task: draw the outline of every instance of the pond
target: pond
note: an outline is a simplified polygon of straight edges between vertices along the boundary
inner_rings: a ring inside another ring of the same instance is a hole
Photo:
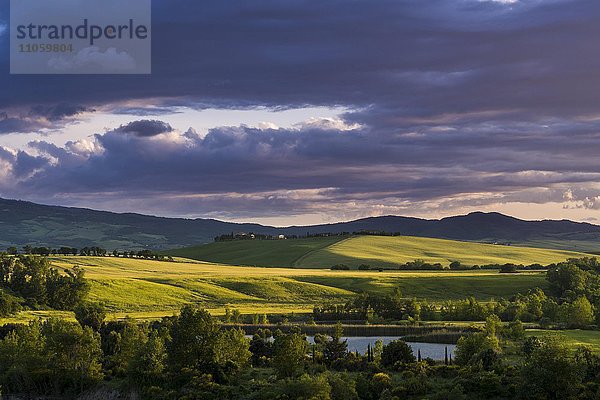
[[[445,348],[448,348],[448,354],[454,357],[454,350],[456,346],[452,344],[429,343],[413,342],[406,342],[412,349],[415,357],[420,349],[422,358],[431,358],[435,360],[443,360],[445,357]],[[381,340],[384,345],[401,338],[393,336],[381,336],[377,337],[344,337],[341,339],[347,340],[349,352],[354,352],[358,351],[361,354],[366,353],[368,345],[374,346],[377,340]],[[314,342],[314,336],[308,336],[307,338],[310,344]]]
[[[448,348],[448,355],[454,357],[454,351],[457,345],[451,344],[432,343],[412,342],[407,342],[413,351],[415,357],[420,349],[422,359],[429,358],[436,360],[444,360],[445,356],[445,349]],[[348,351],[353,352],[357,352],[361,354],[365,354],[367,350],[368,345],[374,346],[377,340],[381,340],[384,345],[401,338],[397,336],[375,336],[371,337],[361,336],[356,337],[342,337],[342,340],[347,340],[348,346]],[[306,336],[309,343],[314,343],[314,336]],[[248,339],[252,337],[251,335],[247,335]]]

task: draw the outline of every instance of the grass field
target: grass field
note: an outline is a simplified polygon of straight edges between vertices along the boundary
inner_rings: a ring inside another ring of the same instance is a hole
[[[600,353],[600,332],[589,330],[563,330],[559,331],[547,330],[529,330],[525,333],[529,336],[558,335],[565,343],[574,348],[582,345],[591,347],[594,352]]]
[[[245,240],[213,243],[168,251],[167,254],[179,257],[235,265],[275,267],[289,267],[297,265],[299,260],[310,253],[327,248],[344,238],[339,236],[317,238],[285,240]]]
[[[167,262],[107,257],[51,257],[52,264],[63,269],[77,265],[83,268],[92,285],[90,300],[103,302],[115,316],[129,314],[135,317],[147,318],[170,315],[184,304],[191,303],[198,304],[218,314],[227,306],[234,307],[247,314],[262,313],[293,313],[310,312],[314,305],[330,302],[342,302],[363,291],[374,293],[389,293],[398,285],[406,296],[430,299],[435,301],[463,298],[471,296],[483,301],[508,296],[546,285],[544,273],[523,273],[515,275],[500,274],[496,271],[388,271],[384,272],[368,271],[333,271],[326,269],[301,269],[244,267],[179,259],[174,262]]]
[[[252,240],[215,243],[170,251],[171,255],[212,262],[241,265],[272,266],[279,266],[305,268],[327,268],[337,264],[345,264],[355,268],[364,263],[376,267],[391,267],[418,259],[433,263],[440,263],[447,265],[452,261],[458,261],[466,265],[500,263],[531,264],[535,263],[546,264],[562,261],[571,257],[583,257],[587,254],[567,251],[536,248],[485,244],[438,239],[403,236],[392,237],[378,236],[354,236],[352,237],[337,237],[287,240]]]

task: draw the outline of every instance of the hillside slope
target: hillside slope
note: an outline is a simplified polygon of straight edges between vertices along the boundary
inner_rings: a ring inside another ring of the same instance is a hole
[[[147,318],[171,315],[183,305],[192,303],[221,314],[226,306],[234,307],[247,314],[294,312],[310,312],[316,304],[344,302],[361,292],[377,294],[389,294],[396,287],[400,287],[405,296],[438,301],[474,296],[477,300],[486,301],[525,292],[536,287],[546,287],[545,273],[500,274],[496,271],[335,271],[319,269],[295,269],[242,267],[177,259],[178,263],[109,257],[69,257],[51,257],[52,264],[59,268],[70,268],[76,265],[84,269],[91,284],[89,300],[104,303],[109,311],[121,317],[126,315],[139,318]]]
[[[468,242],[406,236],[355,236],[286,240],[251,240],[215,243],[183,249],[167,251],[167,254],[211,262],[242,265],[293,267],[306,268],[327,268],[337,264],[345,264],[354,268],[362,264],[368,264],[374,267],[391,267],[418,259],[433,263],[437,262],[447,265],[452,261],[458,261],[466,265],[501,263],[531,264],[536,263],[546,264],[562,261],[568,258],[586,256],[582,253],[547,249],[500,245],[484,244]]]

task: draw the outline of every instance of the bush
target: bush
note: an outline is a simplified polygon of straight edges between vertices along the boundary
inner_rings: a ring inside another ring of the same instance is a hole
[[[20,311],[21,307],[20,302],[18,298],[0,290],[0,317],[5,317],[13,315]]]
[[[344,264],[337,264],[333,266],[332,265],[331,270],[350,270],[350,267]]]
[[[86,326],[90,327],[95,331],[99,331],[106,317],[106,311],[103,305],[96,303],[81,303],[74,310],[76,319],[82,326]]]
[[[412,363],[416,361],[416,359],[410,347],[407,343],[402,340],[395,340],[383,347],[383,351],[381,357],[381,362],[382,366],[389,368],[394,367],[398,365]]]

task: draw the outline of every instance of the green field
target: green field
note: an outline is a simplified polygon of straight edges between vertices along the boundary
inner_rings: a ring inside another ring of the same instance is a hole
[[[327,268],[337,264],[345,264],[355,268],[364,263],[376,267],[393,267],[418,258],[430,263],[440,263],[447,265],[452,261],[459,261],[465,265],[500,263],[531,264],[535,263],[546,264],[563,261],[568,258],[586,257],[586,254],[560,250],[487,244],[406,236],[387,237],[383,236],[354,236],[352,237],[335,237],[304,239],[276,240],[250,240],[215,243],[170,251],[171,255],[212,262],[241,265],[252,265],[269,267],[276,266],[307,268]]]
[[[310,312],[315,305],[331,302],[342,303],[361,291],[383,294],[389,293],[398,285],[407,297],[416,297],[438,301],[463,298],[471,296],[483,301],[508,296],[546,285],[545,274],[533,272],[514,275],[500,274],[496,271],[332,271],[328,269],[303,269],[244,267],[179,259],[174,262],[168,262],[107,257],[51,257],[52,264],[60,268],[68,268],[77,265],[83,268],[92,285],[88,299],[104,303],[113,315],[120,317],[128,314],[134,317],[149,318],[170,315],[186,303],[199,304],[217,314],[224,312],[226,306],[234,307],[247,314],[262,313],[295,313]]]
[[[573,348],[580,346],[589,346],[595,353],[600,353],[600,334],[598,331],[588,330],[563,330],[559,331],[547,330],[541,330],[534,329],[526,331],[527,336],[557,335],[568,345]]]
[[[317,238],[281,240],[244,240],[213,243],[169,251],[165,254],[192,259],[234,265],[277,267],[287,267],[296,266],[301,259],[312,252],[323,250],[344,238],[339,236]]]

